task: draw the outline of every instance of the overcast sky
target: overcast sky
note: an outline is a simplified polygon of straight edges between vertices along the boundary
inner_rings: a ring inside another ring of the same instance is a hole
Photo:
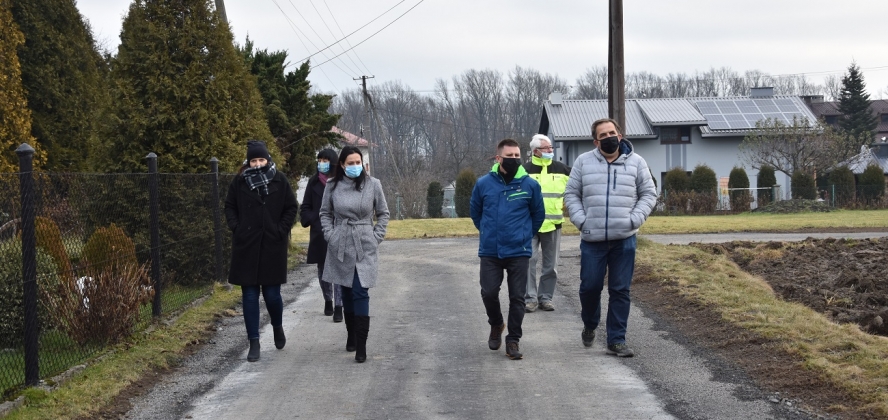
[[[361,75],[376,76],[367,83],[372,87],[387,81],[399,81],[417,91],[432,91],[437,78],[449,80],[468,69],[497,69],[505,75],[517,65],[560,76],[572,84],[589,67],[607,64],[608,0],[560,0],[545,2],[533,0],[227,0],[225,5],[236,41],[242,44],[248,34],[258,49],[287,50],[294,64],[355,30],[359,30],[341,43],[311,58],[314,69],[309,80],[321,91],[335,93],[356,87]],[[647,71],[663,76],[671,72],[689,73],[725,66],[739,72],[756,69],[774,75],[806,73],[810,80],[821,85],[826,75],[842,75],[853,60],[861,67],[872,99],[888,98],[888,0],[756,0],[734,1],[691,0],[637,0],[624,2],[625,72]],[[117,49],[121,24],[131,0],[77,0],[80,11],[91,24],[97,40],[112,51]],[[322,65],[345,49],[360,43],[350,52]],[[363,29],[357,29],[378,17]]]

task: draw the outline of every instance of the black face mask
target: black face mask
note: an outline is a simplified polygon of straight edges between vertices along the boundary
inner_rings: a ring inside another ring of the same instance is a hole
[[[509,176],[514,176],[517,172],[518,169],[521,164],[520,158],[509,158],[503,157],[502,160],[501,166],[505,172]]]
[[[613,136],[599,140],[599,147],[601,151],[606,154],[611,154],[617,151],[619,146],[620,140],[617,136]]]

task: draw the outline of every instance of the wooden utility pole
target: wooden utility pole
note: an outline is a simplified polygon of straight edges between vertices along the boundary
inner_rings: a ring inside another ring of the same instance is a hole
[[[224,4],[224,0],[215,0],[215,5],[220,16],[220,18],[223,22],[228,23],[227,15]]]
[[[617,121],[625,133],[627,129],[625,121],[625,91],[624,60],[623,23],[623,9],[622,0],[609,0],[609,43],[608,66],[608,111],[609,117]]]
[[[365,126],[369,127],[369,125],[365,125],[369,122],[367,118],[370,112],[370,97],[366,85],[367,79],[376,77],[374,76],[361,76],[360,79],[362,82],[362,91],[364,110],[360,130],[360,137],[365,139],[364,128]],[[372,155],[373,153],[371,140],[367,138],[368,146],[368,154],[367,159],[369,165],[374,161]],[[370,169],[368,164],[368,172]],[[352,80],[358,80],[357,78]]]

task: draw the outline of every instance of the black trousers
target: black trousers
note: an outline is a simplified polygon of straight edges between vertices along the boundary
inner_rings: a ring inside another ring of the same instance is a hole
[[[525,312],[525,302],[524,297],[526,290],[529,257],[501,258],[480,257],[480,275],[481,295],[488,318],[488,323],[493,327],[504,323],[499,299],[499,295],[504,277],[504,269],[506,274],[509,302],[506,342],[518,342],[522,335],[522,324]]]

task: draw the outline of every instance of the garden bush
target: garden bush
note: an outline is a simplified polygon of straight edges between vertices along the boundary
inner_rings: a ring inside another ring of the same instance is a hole
[[[744,212],[750,210],[750,206],[752,199],[749,189],[750,184],[749,179],[744,168],[735,166],[730,173],[728,183],[731,209],[735,212]]]
[[[775,168],[764,164],[759,170],[756,183],[758,200],[758,206],[761,207],[767,205],[776,199],[773,195],[773,188],[776,184]]]
[[[833,194],[835,206],[840,207],[845,207],[850,205],[854,202],[855,196],[855,181],[853,172],[847,166],[843,165],[835,169],[830,173],[828,178],[829,192]]]
[[[477,180],[476,176],[472,170],[467,168],[461,171],[458,175],[456,180],[454,201],[456,213],[458,217],[470,217],[470,203],[472,191]]]
[[[874,205],[881,201],[884,194],[885,186],[885,180],[883,171],[881,167],[874,164],[869,164],[859,178],[859,186],[862,199],[866,205]]]
[[[443,189],[440,183],[434,180],[433,182],[429,183],[427,193],[427,213],[430,218],[442,218],[443,194],[444,194]]]
[[[817,191],[814,178],[810,175],[799,170],[793,172],[791,181],[792,185],[791,189],[792,193],[791,195],[793,199],[802,199],[813,200],[817,199]]]
[[[16,239],[0,243],[0,348],[11,348],[21,345],[24,333],[23,281],[22,264],[22,246],[21,241]],[[37,248],[37,253],[36,257],[38,290],[55,289],[59,283],[56,263],[52,257],[41,248]],[[45,302],[41,298],[38,302],[38,322],[41,327],[51,327],[50,319]]]

